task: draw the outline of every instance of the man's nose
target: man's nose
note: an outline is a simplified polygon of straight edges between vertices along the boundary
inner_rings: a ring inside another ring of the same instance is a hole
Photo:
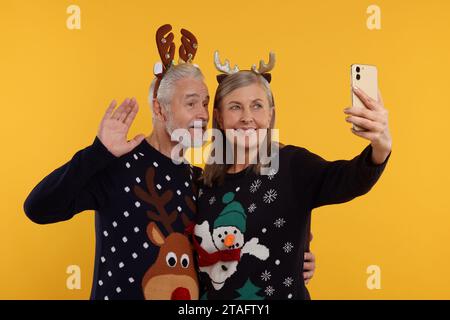
[[[204,107],[200,107],[197,112],[196,117],[198,119],[200,119],[204,121],[208,121],[209,119],[209,114],[208,109]]]

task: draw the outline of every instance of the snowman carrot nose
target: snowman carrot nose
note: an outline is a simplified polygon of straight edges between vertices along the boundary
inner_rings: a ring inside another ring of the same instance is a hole
[[[229,247],[233,245],[235,240],[235,239],[234,235],[230,234],[231,235],[227,235],[224,240],[224,245],[227,247]]]

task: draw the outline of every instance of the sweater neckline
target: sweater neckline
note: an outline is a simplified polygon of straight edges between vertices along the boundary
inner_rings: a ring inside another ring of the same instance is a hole
[[[244,176],[253,172],[250,168],[252,166],[248,166],[248,167],[238,172],[234,173],[228,173],[228,171],[225,175],[225,180],[233,180],[241,178]],[[284,145],[283,147],[279,149],[280,154],[281,156],[281,151],[286,148],[287,151],[287,148],[285,147],[291,147],[291,145]]]
[[[251,171],[249,170],[250,166],[238,172],[234,173],[226,173],[225,178],[227,180],[233,180],[238,179],[246,175]]]
[[[154,147],[144,138],[140,145],[141,150],[145,152],[146,151],[151,153],[156,159],[156,160],[168,165],[170,165],[177,166],[182,164],[192,166],[188,163],[184,162],[177,162],[175,161],[171,158],[162,153]]]

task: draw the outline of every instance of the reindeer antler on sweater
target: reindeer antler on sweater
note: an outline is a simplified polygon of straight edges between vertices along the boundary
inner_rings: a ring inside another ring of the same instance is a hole
[[[190,197],[186,195],[184,198],[186,204],[191,211],[192,211],[195,215],[197,211],[197,207],[196,205]],[[192,223],[191,219],[183,212],[181,215],[182,221],[184,226],[187,227]],[[194,190],[195,190],[194,186],[193,189]],[[195,192],[194,194],[196,194]]]
[[[172,190],[167,190],[160,196],[155,188],[155,169],[152,167],[147,170],[145,178],[148,192],[139,186],[138,185],[134,186],[134,191],[138,198],[145,202],[154,206],[157,212],[151,211],[147,211],[147,216],[152,220],[160,222],[164,227],[168,233],[172,233],[173,229],[172,225],[175,221],[177,217],[176,209],[169,214],[166,210],[165,206],[169,203],[173,196]]]

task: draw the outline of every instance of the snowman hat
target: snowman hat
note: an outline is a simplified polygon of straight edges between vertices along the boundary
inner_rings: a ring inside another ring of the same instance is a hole
[[[243,207],[239,201],[233,201],[235,194],[232,192],[228,192],[223,196],[222,201],[225,204],[227,204],[221,212],[218,217],[214,222],[214,229],[219,227],[228,226],[232,226],[237,227],[244,234],[246,230],[246,220],[247,216]]]

